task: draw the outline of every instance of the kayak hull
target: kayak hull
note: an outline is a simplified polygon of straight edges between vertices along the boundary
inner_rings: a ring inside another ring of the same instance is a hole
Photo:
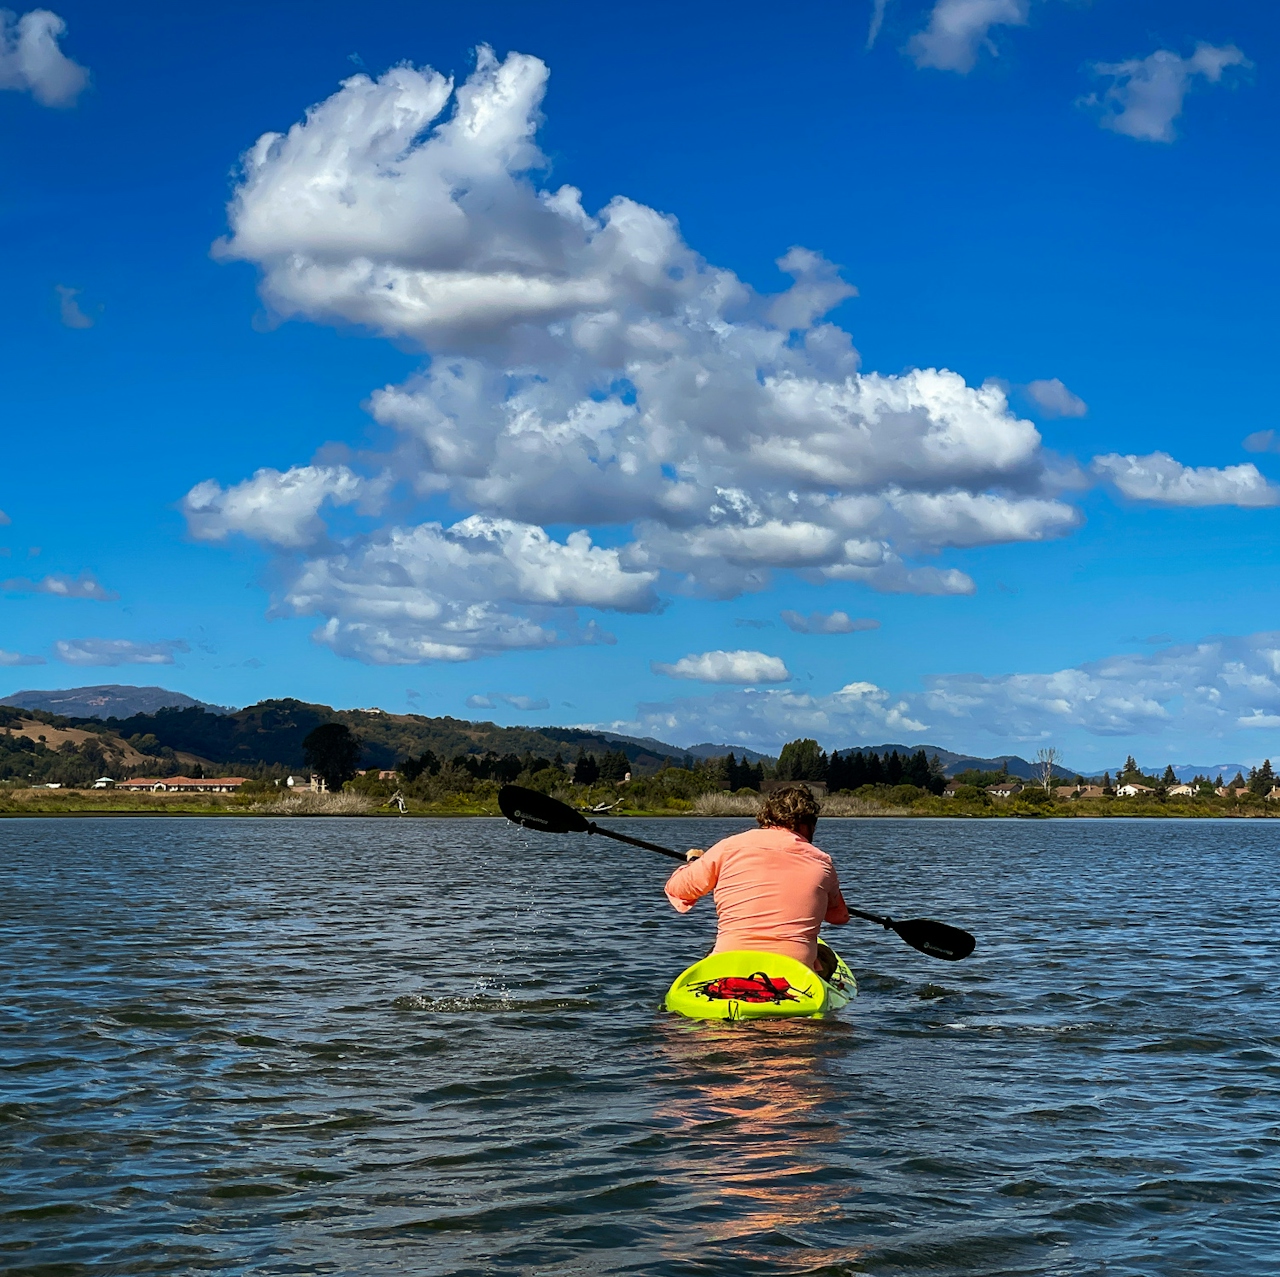
[[[725,1020],[779,1018],[824,1018],[847,1004],[857,993],[856,979],[844,960],[837,955],[837,965],[830,981],[825,981],[804,964],[791,957],[756,951],[728,951],[709,955],[689,967],[675,979],[665,997],[666,1010],[694,1019]],[[818,945],[828,948],[820,939]]]

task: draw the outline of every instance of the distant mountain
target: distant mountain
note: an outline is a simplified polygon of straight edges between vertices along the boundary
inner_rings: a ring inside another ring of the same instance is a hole
[[[632,757],[627,746],[664,760],[668,757],[682,758],[687,755],[696,759],[723,757],[732,751],[739,760],[753,763],[759,761],[776,761],[777,756],[757,751],[741,745],[702,743],[683,748],[666,743],[651,737],[635,737],[603,729],[579,728],[539,727],[537,731],[548,738],[575,743],[590,740],[604,740],[621,746]]]
[[[76,718],[125,718],[139,714],[152,714],[163,708],[199,708],[214,714],[225,714],[231,712],[228,708],[200,701],[182,693],[170,691],[156,686],[100,685],[60,690],[24,690],[0,700],[0,705],[26,709],[37,709],[62,716]]]
[[[1220,775],[1229,783],[1238,772],[1247,778],[1251,765],[1233,762],[1208,765],[1173,764],[1173,771],[1180,781],[1186,782],[1198,775],[1214,780]],[[1148,774],[1162,774],[1163,768],[1150,768]]]

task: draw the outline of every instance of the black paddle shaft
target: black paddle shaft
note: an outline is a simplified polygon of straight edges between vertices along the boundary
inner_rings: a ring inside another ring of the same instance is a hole
[[[498,800],[501,811],[512,822],[540,832],[597,834],[683,862],[687,857],[674,850],[604,828],[587,819],[584,814],[547,795],[518,786],[507,785],[500,790]],[[898,922],[889,917],[850,908],[850,914],[892,930],[908,945],[927,955],[951,961],[961,960],[973,952],[977,940],[968,932],[928,919],[915,919]]]
[[[654,844],[601,827],[594,822],[587,822],[587,833],[598,834],[621,842],[652,851],[681,862],[686,862],[686,856],[674,850]]]

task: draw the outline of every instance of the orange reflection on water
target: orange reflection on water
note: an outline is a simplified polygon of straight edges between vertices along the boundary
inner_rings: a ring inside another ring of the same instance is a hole
[[[707,1220],[699,1242],[732,1245],[735,1252],[764,1242],[774,1263],[787,1240],[804,1248],[804,1266],[852,1258],[860,1252],[846,1247],[830,1252],[806,1237],[823,1224],[841,1219],[850,1185],[837,1167],[837,1152],[851,1116],[828,1072],[828,1061],[847,1052],[854,1032],[845,1024],[803,1021],[692,1022],[673,1020],[662,1022],[659,1051],[665,1065],[654,1081],[665,1093],[653,1112],[657,1125],[669,1133],[672,1148],[664,1180],[687,1188],[686,1210]]]

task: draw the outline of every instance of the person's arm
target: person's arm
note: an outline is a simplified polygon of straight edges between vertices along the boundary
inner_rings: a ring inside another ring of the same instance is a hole
[[[844,925],[850,921],[850,914],[842,893],[837,875],[833,867],[831,873],[830,885],[828,889],[827,909],[824,918],[825,922],[832,925]]]
[[[714,848],[674,871],[665,885],[665,893],[672,907],[682,913],[688,912],[697,900],[714,890],[718,877],[720,858],[716,853],[718,848]]]

